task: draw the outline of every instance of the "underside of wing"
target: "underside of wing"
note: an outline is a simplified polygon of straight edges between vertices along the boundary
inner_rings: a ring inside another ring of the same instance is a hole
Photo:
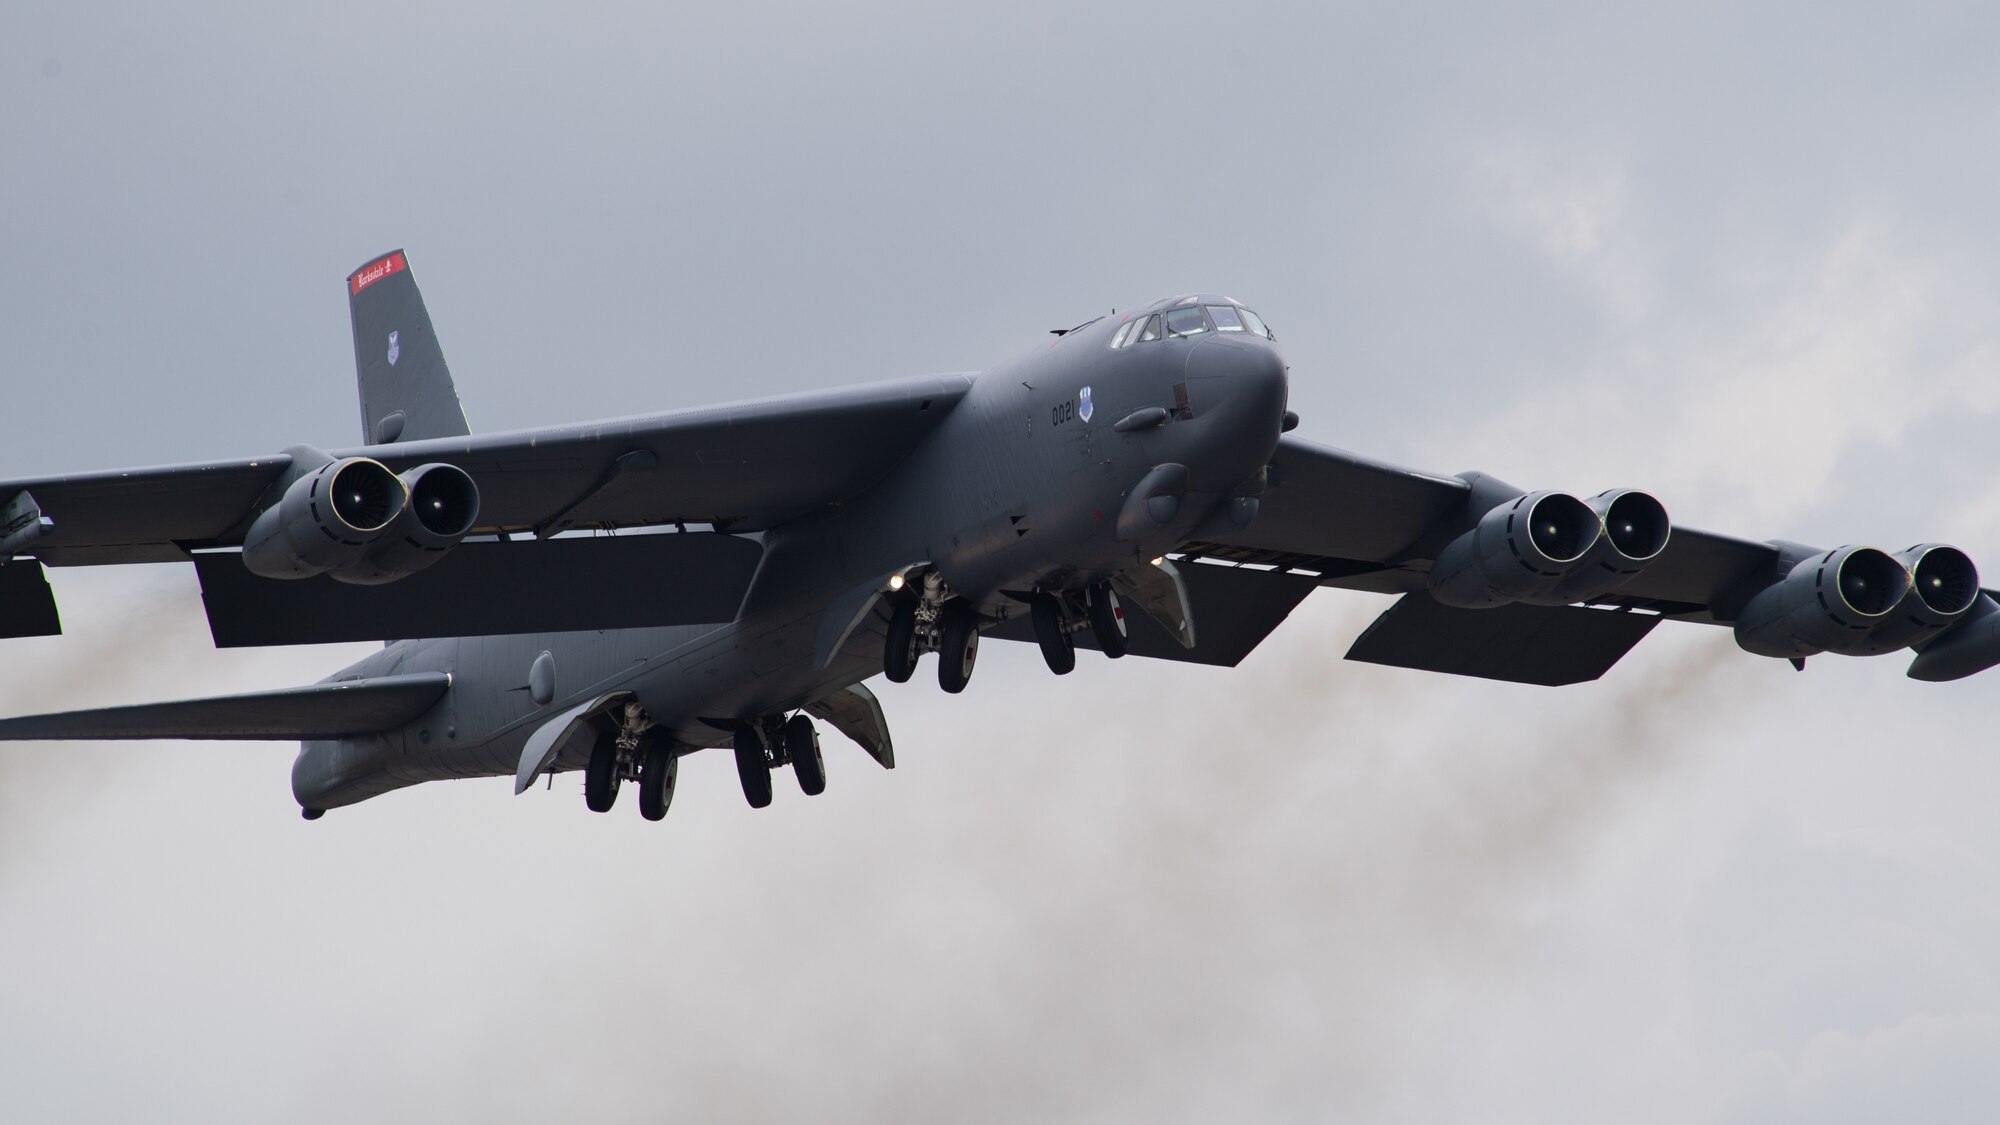
[[[305,740],[373,733],[400,727],[431,709],[450,687],[449,673],[432,672],[389,676],[222,697],[124,706],[0,720],[0,740],[25,741],[58,740]]]

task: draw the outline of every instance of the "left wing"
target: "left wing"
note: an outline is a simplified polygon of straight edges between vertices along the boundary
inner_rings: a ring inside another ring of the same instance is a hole
[[[1859,547],[1830,551],[1782,541],[1758,542],[1677,526],[1669,534],[1659,511],[1664,547],[1644,559],[1622,558],[1606,545],[1604,496],[1592,499],[1591,552],[1562,567],[1501,550],[1515,508],[1539,498],[1479,473],[1446,476],[1415,471],[1286,436],[1274,455],[1257,515],[1242,529],[1219,518],[1204,526],[1180,556],[1312,576],[1319,585],[1404,595],[1352,646],[1350,659],[1529,683],[1558,684],[1598,678],[1662,618],[1735,626],[1744,648],[1797,661],[1819,650],[1871,655],[1906,647],[1942,650],[1911,670],[1923,679],[1967,674],[2000,661],[2000,631],[1986,627],[1999,614],[1980,591],[1969,561],[1953,548],[1925,545],[1896,556]],[[1883,604],[1868,604],[1867,581],[1898,590]]]

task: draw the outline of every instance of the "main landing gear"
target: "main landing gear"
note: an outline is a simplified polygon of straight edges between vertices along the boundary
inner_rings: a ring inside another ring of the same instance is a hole
[[[772,770],[790,762],[801,790],[808,796],[816,796],[824,792],[826,785],[825,767],[816,727],[808,715],[798,714],[783,722],[746,723],[737,729],[732,740],[739,779],[746,799],[753,808],[766,808],[773,800]]]
[[[607,812],[613,807],[622,784],[630,779],[638,784],[641,816],[650,821],[662,820],[670,807],[676,786],[679,760],[671,740],[647,717],[640,703],[626,703],[618,727],[598,733],[585,773],[585,805],[593,812]]]
[[[1030,612],[1036,638],[1046,664],[1056,675],[1066,675],[1074,669],[1076,660],[1074,635],[1088,626],[1099,648],[1110,658],[1121,658],[1129,649],[1129,635],[1122,605],[1108,583],[1099,582],[1078,593],[1039,592],[1030,601]]]
[[[977,660],[980,627],[984,622],[978,611],[959,599],[953,599],[936,571],[926,572],[918,589],[894,598],[886,634],[883,664],[886,677],[894,683],[907,682],[913,675],[918,658],[929,651],[940,655],[938,674],[941,688],[949,693],[961,693],[967,685]]]

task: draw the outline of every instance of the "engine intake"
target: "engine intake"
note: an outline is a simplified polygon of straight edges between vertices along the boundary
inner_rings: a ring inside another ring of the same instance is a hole
[[[1822,651],[1855,654],[1886,650],[1872,648],[1871,640],[1912,592],[1911,574],[1903,562],[1876,548],[1851,545],[1806,558],[1795,565],[1786,577],[1752,597],[1737,618],[1734,631],[1739,646],[1755,654],[1796,660]]]
[[[1923,645],[1966,615],[1980,595],[1979,575],[1971,559],[1956,547],[1940,544],[1920,544],[1894,556],[1910,575],[1911,586],[1887,621],[1878,626],[1852,654],[1882,654],[1906,647]]]
[[[1671,522],[1662,504],[1648,493],[1629,489],[1615,489],[1601,493],[1586,503],[1599,517],[1605,531],[1585,557],[1579,560],[1550,594],[1525,600],[1542,604],[1568,604],[1595,599],[1622,587],[1663,553],[1671,534]]]
[[[1599,513],[1575,497],[1563,492],[1535,492],[1495,505],[1472,529],[1451,542],[1440,553],[1430,573],[1430,590],[1439,603],[1466,608],[1485,608],[1521,601],[1552,597],[1564,577],[1595,548],[1605,527]]]
[[[304,578],[357,563],[405,509],[408,497],[406,485],[383,464],[368,458],[355,457],[332,462],[292,483],[279,501],[258,515],[244,538],[243,556],[246,567],[262,577],[284,579]]]
[[[384,584],[408,576],[437,562],[475,526],[480,506],[479,490],[470,475],[448,463],[431,463],[405,472],[400,479],[410,498],[392,526],[359,561],[351,565],[333,570],[330,576],[339,581],[364,585]]]

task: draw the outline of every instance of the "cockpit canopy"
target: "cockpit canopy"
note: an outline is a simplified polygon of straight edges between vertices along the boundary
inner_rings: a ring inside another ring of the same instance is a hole
[[[1136,316],[1118,329],[1109,346],[1117,349],[1174,336],[1192,336],[1207,332],[1253,334],[1268,339],[1275,339],[1265,322],[1252,311],[1226,298],[1191,296],[1176,301],[1159,311]]]

